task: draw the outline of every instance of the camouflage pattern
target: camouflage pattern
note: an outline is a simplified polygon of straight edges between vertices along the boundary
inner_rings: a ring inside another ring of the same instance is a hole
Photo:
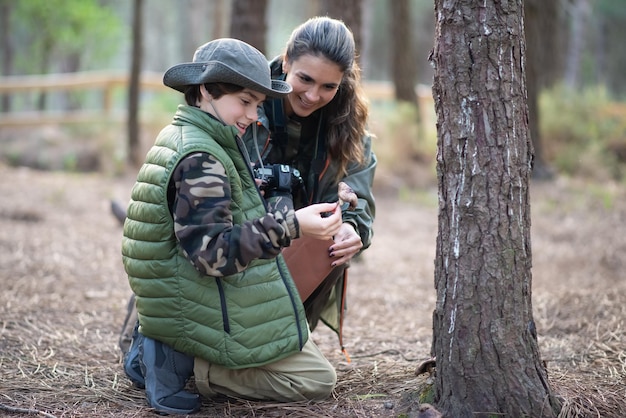
[[[210,276],[219,277],[231,275],[243,271],[252,260],[274,258],[279,254],[282,248],[290,245],[291,240],[300,237],[291,199],[282,196],[272,200],[270,210],[264,217],[247,221],[239,225],[234,225],[229,207],[231,203],[231,188],[223,165],[208,153],[194,153],[181,161],[173,172],[173,176],[176,192],[172,208],[176,236],[187,257],[201,273]]]

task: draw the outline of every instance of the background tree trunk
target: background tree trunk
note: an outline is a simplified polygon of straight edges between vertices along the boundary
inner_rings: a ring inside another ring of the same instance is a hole
[[[177,27],[179,43],[182,55],[180,62],[191,60],[196,49],[200,46],[219,36],[213,36],[212,29],[216,22],[221,22],[222,19],[213,18],[215,14],[221,16],[220,2],[213,2],[209,3],[204,0],[188,0],[188,7],[181,7],[176,10],[178,23]],[[167,69],[171,64],[163,66]]]
[[[246,42],[252,45],[265,54],[266,48],[266,35],[267,29],[266,20],[267,0],[234,0],[231,18],[230,36]]]
[[[405,101],[413,104],[417,106],[416,85],[417,75],[416,71],[417,67],[417,62],[412,42],[414,36],[411,30],[411,20],[410,5],[408,0],[395,0],[390,3],[391,12],[390,31],[392,35],[392,76],[395,94],[395,98],[400,101]]]
[[[526,89],[523,69],[525,57],[522,0],[503,2],[492,0],[458,0],[451,8],[446,0],[435,0],[436,36],[432,59],[435,69],[433,92],[437,117],[438,142],[437,169],[439,188],[439,212],[435,270],[437,301],[433,317],[433,353],[436,357],[435,402],[444,415],[457,418],[496,415],[511,416],[556,417],[560,407],[551,393],[545,368],[540,359],[531,301],[531,254],[529,193],[528,188],[532,150],[527,122]]]
[[[568,49],[565,76],[565,83],[572,89],[577,88],[580,84],[580,69],[587,32],[587,25],[590,14],[590,9],[589,0],[572,0],[569,9],[571,16],[571,23],[570,36],[568,44]]]
[[[4,77],[12,74],[13,60],[13,46],[9,35],[11,32],[10,18],[12,6],[10,0],[0,0],[0,27],[1,33],[0,37],[2,44],[2,66],[1,70]],[[8,112],[11,107],[11,99],[10,95],[2,95],[1,110],[4,112]]]
[[[142,31],[143,0],[134,0],[133,5],[132,52],[130,77],[128,95],[128,120],[127,124],[128,140],[128,160],[131,165],[136,166],[140,164],[143,157],[141,154],[140,143],[139,110],[140,78],[142,63],[143,38]]]
[[[551,84],[555,78],[561,63],[562,50],[559,46],[561,37],[560,32],[563,26],[559,24],[561,1],[557,0],[546,2],[539,0],[524,0],[524,24],[527,50],[526,71],[530,133],[534,150],[534,157],[532,174],[535,179],[550,179],[554,175],[544,160],[542,139],[540,133],[539,95],[541,90]]]

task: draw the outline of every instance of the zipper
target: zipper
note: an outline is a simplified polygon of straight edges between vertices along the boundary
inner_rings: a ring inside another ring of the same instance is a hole
[[[223,328],[226,333],[230,334],[230,329],[228,313],[225,295],[221,278],[215,277],[216,282],[220,299],[222,315],[223,324]]]
[[[301,327],[299,326],[300,320],[297,307],[291,287],[288,285],[283,269],[282,269],[277,256],[275,262],[277,266],[282,281],[290,297],[290,299],[296,320],[296,326],[298,333],[300,349],[302,349],[304,345],[304,336],[303,338]],[[299,293],[296,296],[298,301],[300,298]]]

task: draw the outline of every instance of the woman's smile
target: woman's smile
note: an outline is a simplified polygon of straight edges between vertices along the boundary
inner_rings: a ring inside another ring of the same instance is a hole
[[[286,81],[293,87],[293,91],[287,96],[286,105],[287,114],[295,114],[301,117],[306,117],[329,103],[335,96],[343,77],[343,73],[340,68],[339,65],[321,56],[306,54],[293,61],[285,60],[283,70],[287,74]]]

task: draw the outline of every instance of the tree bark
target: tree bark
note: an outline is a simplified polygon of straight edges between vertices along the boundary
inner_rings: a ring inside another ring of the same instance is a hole
[[[140,76],[142,64],[142,57],[143,43],[142,30],[143,0],[134,0],[133,5],[132,52],[130,77],[128,95],[128,119],[127,123],[128,137],[128,162],[137,167],[140,164],[142,159],[140,147],[139,108],[140,82]]]
[[[433,317],[433,353],[436,357],[435,403],[445,416],[455,417],[504,416],[556,417],[560,407],[551,392],[546,370],[540,358],[531,304],[531,260],[529,182],[532,148],[528,127],[524,67],[525,53],[522,0],[499,1],[493,0],[435,0],[436,32],[435,46],[431,60],[435,68],[433,94],[437,116],[438,145],[437,166],[439,189],[439,211],[435,271],[437,302]]]
[[[266,46],[266,37],[267,27],[265,18],[267,7],[267,0],[234,0],[231,16],[230,36],[239,39],[252,45],[265,54]]]
[[[416,72],[417,62],[412,44],[413,36],[411,32],[411,20],[410,5],[408,0],[394,0],[390,4],[392,14],[390,31],[392,34],[392,76],[396,100],[408,102],[416,106],[418,105],[415,87],[417,76]]]

